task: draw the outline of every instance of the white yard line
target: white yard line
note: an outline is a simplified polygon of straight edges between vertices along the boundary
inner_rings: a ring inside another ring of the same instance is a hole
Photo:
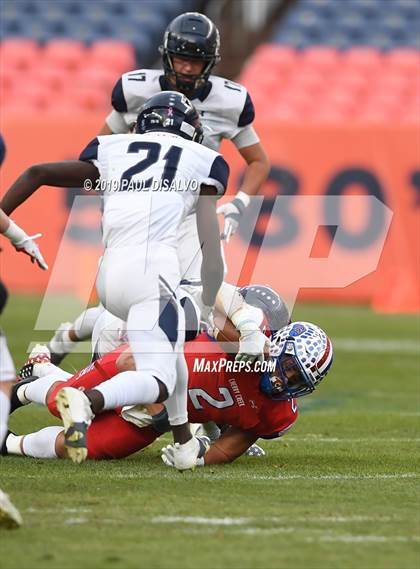
[[[419,354],[420,350],[419,343],[414,340],[389,339],[371,338],[333,338],[333,345],[335,349],[351,352],[401,353],[410,354]]]
[[[319,475],[289,474],[280,474],[276,476],[247,474],[243,473],[235,474],[234,472],[226,473],[222,472],[212,473],[200,472],[196,479],[213,481],[228,480],[264,481],[269,480],[282,480],[286,481],[291,480],[305,480],[334,481],[352,481],[356,480],[361,481],[395,480],[414,479],[420,476],[416,473],[382,474],[341,474]],[[156,479],[157,475],[156,472],[151,473],[144,472],[140,473],[117,473],[109,476],[110,478],[123,479],[133,479],[152,478]],[[178,473],[171,471],[167,472],[161,472],[159,476],[163,478],[175,479]]]
[[[299,522],[308,523],[323,523],[334,524],[369,522],[382,523],[395,522],[401,520],[401,518],[386,516],[304,516],[293,517],[292,515],[287,517],[270,516],[254,517],[225,517],[221,518],[197,516],[159,516],[151,518],[151,523],[156,524],[185,524],[215,526],[243,526],[252,523],[267,523],[284,524],[285,527],[267,528],[250,527],[245,531],[266,532],[281,532],[298,531],[298,528],[290,528],[290,522],[295,523]]]
[[[197,481],[201,480],[214,481],[266,481],[288,481],[296,480],[319,481],[377,481],[417,479],[420,475],[416,472],[384,474],[328,474],[322,475],[300,474],[290,474],[264,475],[252,474],[241,472],[236,473],[234,469],[230,471],[211,472],[210,467],[208,472],[200,470],[199,474],[188,479]],[[164,479],[174,480],[187,483],[187,479],[180,477],[179,473],[167,467],[166,471],[163,467],[161,472],[151,471],[124,473],[120,472],[116,473],[109,472],[107,476],[111,479],[121,480]],[[39,479],[45,476],[41,472],[37,475],[22,474],[21,479]],[[103,472],[96,472],[92,471],[89,476],[103,476]]]
[[[362,544],[377,543],[394,543],[420,542],[420,536],[392,536],[370,535],[323,535],[325,536],[313,537],[308,537],[304,538],[305,541],[310,543],[317,542],[331,543],[336,542],[353,544],[354,543]]]
[[[323,443],[377,443],[377,442],[386,444],[391,443],[406,443],[413,442],[420,443],[420,437],[391,438],[383,437],[374,437],[352,438],[347,437],[343,438],[337,437],[327,437],[319,435],[308,435],[301,437],[294,437],[288,436],[281,440],[287,442],[300,442]]]
[[[329,532],[327,533],[321,533],[316,529],[297,527],[291,527],[263,528],[251,526],[249,527],[240,527],[232,528],[231,532],[236,534],[247,535],[269,536],[285,534],[294,534],[307,543],[339,543],[358,544],[393,543],[401,543],[420,542],[420,537],[415,535],[409,536],[403,536],[365,535],[341,534]],[[199,528],[190,528],[183,530],[189,534],[216,534],[219,530],[214,527],[201,527]],[[305,535],[306,534],[314,534],[312,535]]]
[[[241,518],[243,517],[235,518],[231,517],[217,518],[213,518],[190,516],[159,516],[151,518],[151,522],[155,524],[171,524],[184,523],[189,524],[225,526],[240,525],[244,525],[251,522],[253,518]]]
[[[79,525],[88,523],[89,520],[86,518],[81,518],[70,518],[65,520],[64,523],[66,525]]]

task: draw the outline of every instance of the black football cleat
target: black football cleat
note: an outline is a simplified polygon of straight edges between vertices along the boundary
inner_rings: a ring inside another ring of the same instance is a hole
[[[17,409],[28,404],[29,403],[22,403],[17,395],[18,388],[23,385],[28,384],[38,379],[38,376],[29,376],[25,379],[20,381],[13,385],[11,392],[10,401],[10,414],[14,412]]]
[[[3,456],[7,456],[8,454],[6,443],[7,439],[10,434],[16,434],[9,430],[8,429],[2,445],[0,449],[0,455]]]

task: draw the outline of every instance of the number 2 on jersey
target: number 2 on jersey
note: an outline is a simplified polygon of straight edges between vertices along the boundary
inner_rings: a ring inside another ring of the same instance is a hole
[[[120,188],[126,189],[129,184],[131,179],[134,175],[142,173],[159,160],[161,149],[161,144],[153,142],[138,141],[130,143],[127,149],[127,153],[137,153],[142,150],[147,151],[146,157],[133,166],[129,168],[122,174]],[[176,146],[171,146],[163,158],[165,165],[160,183],[164,182],[169,187],[174,179],[182,152],[183,148]],[[150,176],[141,186],[146,189],[150,187],[154,178]],[[126,179],[126,185],[122,183]]]
[[[212,406],[220,409],[228,407],[234,405],[234,401],[230,392],[228,388],[224,387],[219,387],[219,392],[222,398],[221,400],[215,399],[202,388],[194,388],[188,390],[189,396],[193,405],[195,409],[200,410],[204,408],[199,400],[200,396]]]

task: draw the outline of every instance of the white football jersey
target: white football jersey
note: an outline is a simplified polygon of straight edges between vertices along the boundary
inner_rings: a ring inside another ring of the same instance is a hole
[[[203,144],[217,151],[223,139],[230,139],[239,148],[258,143],[259,139],[252,125],[255,115],[253,103],[245,87],[239,84],[217,76],[211,75],[208,82],[196,95],[192,101],[200,116],[204,129],[204,137]],[[112,105],[114,109],[107,118],[107,124],[114,133],[124,133],[129,131],[131,125],[135,122],[140,109],[144,102],[154,95],[165,90],[173,90],[160,69],[141,69],[123,74],[114,87],[112,95]]]
[[[223,157],[215,151],[177,135],[165,132],[150,132],[143,134],[132,134],[99,136],[92,141],[80,155],[80,160],[92,161],[100,172],[99,186],[104,195],[103,228],[103,238],[105,246],[109,248],[124,247],[148,247],[155,242],[177,249],[177,231],[184,218],[195,209],[202,184],[216,187],[218,196],[224,195],[226,188],[230,169]]]

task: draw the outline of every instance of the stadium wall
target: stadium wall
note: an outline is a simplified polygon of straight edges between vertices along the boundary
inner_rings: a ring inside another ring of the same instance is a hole
[[[225,249],[229,268],[228,281],[265,282],[291,298],[297,282],[301,288],[298,299],[343,302],[370,302],[376,310],[391,312],[419,311],[419,260],[420,144],[416,125],[381,125],[284,123],[270,124],[260,122],[256,125],[273,164],[270,179],[264,188],[264,196],[248,212],[248,223],[255,226],[251,236],[242,230]],[[30,232],[43,231],[41,244],[44,255],[52,268],[60,246],[69,262],[63,264],[57,286],[65,291],[78,290],[83,296],[89,293],[101,248],[97,232],[89,230],[99,225],[100,217],[97,198],[72,213],[70,228],[68,222],[74,191],[43,188],[12,216]],[[35,163],[75,158],[103,124],[103,114],[84,114],[67,116],[51,113],[43,113],[29,120],[18,113],[2,117],[1,131],[7,143],[8,151],[1,173],[2,194],[25,168]],[[2,253],[2,276],[12,291],[43,293],[46,289],[50,273],[26,270],[28,261],[23,255],[16,255],[7,243]],[[346,195],[371,195],[387,205],[393,213],[392,222],[382,252],[382,241],[387,229],[387,217],[363,205],[351,212],[341,199]],[[223,152],[231,166],[230,194],[238,189],[243,169],[241,159],[231,143],[224,143]],[[347,267],[372,267],[379,260],[378,269],[366,276],[358,275],[350,286],[337,285],[337,275]],[[334,196],[343,238],[339,243],[334,237],[336,231],[329,221],[327,201],[328,196]],[[308,251],[308,226],[318,229]],[[309,271],[323,272],[323,278],[307,278]],[[278,208],[273,208],[273,198],[286,195]],[[307,264],[309,259],[323,259],[321,264]],[[65,248],[62,243],[63,228],[67,228]],[[329,276],[333,285],[326,288]],[[258,246],[263,248],[258,256]]]

